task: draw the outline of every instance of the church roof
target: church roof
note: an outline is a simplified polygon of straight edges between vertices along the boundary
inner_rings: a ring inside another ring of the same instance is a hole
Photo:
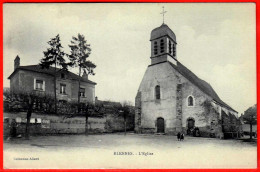
[[[213,98],[216,102],[225,107],[228,109],[232,110],[236,112],[238,111],[236,111],[220,99],[219,97],[210,84],[203,80],[198,77],[191,71],[179,62],[177,60],[177,65],[171,64],[173,63],[168,62],[171,66],[181,74],[192,83],[195,85],[202,91],[206,94]]]
[[[39,65],[30,65],[26,66],[20,66],[15,69],[15,71],[7,78],[9,79],[19,70],[24,70],[31,71],[35,72],[42,73],[54,76],[55,72],[55,68],[54,67],[50,67],[47,69],[48,68],[43,68]],[[66,78],[74,80],[78,80],[79,76],[69,71],[64,71],[65,74],[66,72]],[[86,82],[92,84],[96,84],[96,83],[85,78],[81,77],[80,76],[81,80],[81,81]],[[57,70],[57,74],[58,74],[63,70],[58,69]]]
[[[176,42],[176,37],[174,33],[166,24],[162,24],[161,26],[156,28],[152,30],[151,35],[150,41],[151,40],[153,40],[163,36],[168,36]]]

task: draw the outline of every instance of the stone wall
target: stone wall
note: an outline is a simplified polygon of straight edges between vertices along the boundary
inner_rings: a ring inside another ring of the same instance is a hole
[[[31,118],[30,125],[30,133],[33,135],[38,135],[61,134],[85,134],[85,121],[86,121],[85,117],[75,117],[67,118],[63,116],[59,116],[33,113]],[[124,118],[116,114],[107,114],[103,117],[88,117],[88,132],[91,134],[104,133],[124,131]],[[15,119],[17,123],[17,134],[24,134],[26,125],[26,112],[14,113],[8,113],[4,112],[4,118],[6,122],[4,122],[4,131],[5,135],[8,135],[10,129],[9,125],[12,119]],[[126,118],[127,126],[127,131],[134,131],[134,117],[133,115]]]
[[[182,98],[183,100],[182,94],[183,96],[182,89],[182,84],[177,84],[176,95],[177,95],[176,98],[176,132],[182,132],[182,118],[183,114],[182,109]]]
[[[105,121],[106,122],[105,129],[106,132],[123,132],[124,130],[124,120],[123,116],[119,116],[118,114],[106,114]],[[134,131],[134,114],[131,114],[133,115],[127,117],[126,120],[126,131]]]

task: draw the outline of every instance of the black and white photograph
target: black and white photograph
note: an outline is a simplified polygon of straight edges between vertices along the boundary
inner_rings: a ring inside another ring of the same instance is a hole
[[[256,3],[4,3],[3,8],[3,130],[4,169],[239,169],[257,169],[257,145],[256,68]]]

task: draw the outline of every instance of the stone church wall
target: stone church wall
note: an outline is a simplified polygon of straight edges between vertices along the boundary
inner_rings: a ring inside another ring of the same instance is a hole
[[[177,82],[170,65],[166,63],[163,63],[148,67],[139,88],[139,90],[142,94],[141,99],[142,106],[141,113],[141,127],[142,133],[153,133],[157,132],[157,128],[156,124],[157,118],[161,117],[164,119],[165,131],[167,133],[172,133],[172,134],[176,132],[175,124],[176,118],[176,84],[172,84]],[[161,94],[161,98],[158,100],[155,99],[155,91],[154,89],[156,85],[160,85]]]
[[[176,71],[177,78],[179,78],[179,79],[182,84],[182,128],[184,133],[187,133],[187,129],[188,122],[186,121],[190,118],[191,118],[195,120],[195,127],[198,127],[200,131],[201,136],[208,137],[221,137],[222,135],[221,127],[221,123],[219,120],[219,114],[216,110],[212,109],[209,102],[213,99],[203,92],[196,86],[189,81]],[[194,102],[194,106],[188,106],[188,97],[192,95]]]
[[[137,114],[141,111],[141,126],[140,128],[136,126],[136,132],[139,131],[143,133],[157,133],[156,119],[160,117],[164,118],[165,128],[165,134],[177,134],[177,132],[181,131],[186,134],[187,132],[187,119],[191,118],[195,120],[195,127],[198,127],[202,136],[207,137],[223,137],[220,115],[218,111],[213,108],[213,106],[208,107],[206,104],[211,102],[212,98],[210,97],[184,77],[167,63],[161,63],[148,67],[146,72],[140,85],[136,100],[136,118],[138,118]],[[160,85],[161,91],[161,100],[155,100],[155,91],[154,89],[156,85]],[[194,106],[188,106],[188,97],[191,96],[194,98]],[[136,120],[137,125],[137,119]]]

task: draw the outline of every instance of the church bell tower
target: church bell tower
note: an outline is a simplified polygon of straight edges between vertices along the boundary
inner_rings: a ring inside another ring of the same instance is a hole
[[[174,64],[176,64],[177,60],[176,53],[176,47],[177,43],[176,41],[176,37],[174,33],[166,24],[162,24],[161,26],[152,30],[151,35],[150,42],[151,40],[151,64],[154,64],[166,61],[168,61]]]
[[[152,30],[150,39],[151,43],[151,65],[156,64],[161,62],[168,61],[176,65],[177,60],[176,51],[176,47],[177,43],[176,41],[176,37],[173,31],[165,24],[164,23],[164,14],[166,13],[163,6],[163,12],[160,14],[163,14],[163,24],[159,27],[156,28]]]

